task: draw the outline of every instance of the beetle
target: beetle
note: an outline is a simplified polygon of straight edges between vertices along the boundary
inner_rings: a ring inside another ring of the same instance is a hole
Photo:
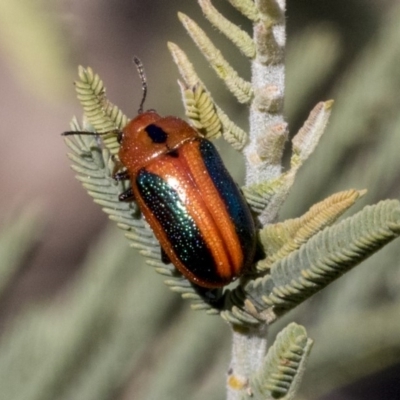
[[[136,117],[117,133],[117,139],[120,144],[119,159],[124,169],[114,175],[117,180],[130,179],[131,187],[119,196],[121,201],[135,201],[161,245],[162,261],[166,263],[171,262],[192,283],[205,288],[219,288],[233,281],[249,269],[254,260],[257,244],[255,224],[250,210],[241,192],[224,165],[220,156],[213,144],[182,119],[171,116],[162,117],[153,110],[142,111],[147,91],[147,84],[142,65],[139,59],[135,57],[134,61],[142,81],[143,97]],[[79,134],[85,132],[66,132],[63,134]]]

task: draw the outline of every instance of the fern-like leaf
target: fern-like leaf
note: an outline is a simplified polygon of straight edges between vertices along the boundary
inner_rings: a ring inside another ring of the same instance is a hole
[[[260,369],[250,379],[250,388],[252,396],[256,399],[283,399],[287,400],[294,399],[303,375],[305,369],[305,365],[312,347],[312,340],[308,338],[306,330],[301,326],[294,323],[291,323],[277,335],[274,345],[269,350]],[[242,399],[247,398],[243,395]]]
[[[118,108],[108,101],[105,94],[106,90],[98,74],[95,74],[91,68],[87,68],[79,67],[78,71],[80,80],[75,83],[76,90],[78,99],[83,107],[86,118],[94,128],[96,132],[102,133],[111,132],[117,129],[121,129],[128,123],[128,119]],[[117,154],[119,147],[115,135],[104,135],[103,140],[105,145],[113,155]]]
[[[257,182],[250,186],[247,192],[251,192],[253,199],[257,198],[256,211],[259,215],[260,222],[264,225],[273,221],[276,217],[288,195],[293,184],[298,170],[314,150],[326,128],[334,101],[319,102],[311,112],[308,118],[298,133],[293,139],[293,152],[291,160],[291,168],[287,172],[278,174],[281,170],[280,161],[281,154],[283,147],[283,142],[279,136],[275,137],[277,132],[282,131],[285,125],[281,123],[269,127],[267,137],[273,137],[264,142],[261,137],[257,144],[257,156],[258,160],[254,160],[254,164],[265,162],[269,165],[269,170],[264,172],[267,176],[271,176],[271,179],[264,182]],[[276,145],[276,148],[268,150],[268,148]]]
[[[187,116],[190,120],[193,126],[198,129],[200,133],[202,133],[205,138],[209,139],[218,138],[222,132],[222,124],[217,113],[216,108],[208,92],[199,84],[189,89],[185,84],[181,83],[180,84],[181,91],[185,106]]]
[[[252,98],[253,94],[251,83],[239,77],[238,73],[233,68],[225,59],[222,54],[214,45],[202,29],[191,19],[183,13],[179,13],[178,15],[183,25],[199,49],[206,58],[217,74],[224,82],[230,91],[240,103],[249,103]]]
[[[271,321],[279,314],[293,308],[371,255],[400,234],[400,203],[396,200],[387,200],[372,206],[368,206],[355,215],[346,219],[334,226],[326,228],[313,237],[296,251],[271,266],[270,275],[255,280],[248,283],[245,289],[251,300],[256,308],[263,304],[265,305],[257,311],[267,313],[263,316]],[[267,308],[273,308],[273,317]]]
[[[230,40],[235,44],[240,51],[247,57],[251,59],[255,58],[255,45],[252,39],[248,33],[237,26],[228,20],[214,8],[210,0],[198,0],[203,12],[212,25],[214,26]]]
[[[319,231],[335,222],[345,211],[355,203],[357,199],[365,193],[365,191],[348,190],[333,195],[323,201],[312,206],[308,212],[300,218],[290,219],[280,223],[269,225],[260,231],[260,237],[265,253],[269,256],[258,265],[259,270],[266,270],[275,262],[285,257],[293,251],[297,249]]]
[[[243,193],[248,203],[252,209],[255,213],[260,214],[265,210],[272,200],[276,195],[282,188],[283,184],[282,179],[279,178],[243,187],[242,188]]]
[[[331,112],[334,101],[330,100],[328,101],[318,103],[311,112],[309,116],[302,127],[292,140],[293,148],[293,152],[291,160],[291,169],[298,169],[302,164],[312,153],[315,149],[321,137],[325,131]]]
[[[234,7],[246,17],[250,20],[254,22],[256,22],[259,20],[260,16],[258,9],[255,4],[254,1],[250,0],[228,0],[230,4]]]
[[[222,124],[222,134],[225,140],[229,143],[237,150],[243,149],[248,139],[248,134],[233,122],[219,106],[215,103],[206,87],[199,77],[184,51],[178,47],[175,43],[169,42],[168,47],[172,55],[174,61],[178,68],[184,82],[187,87],[195,87],[199,84],[208,94],[209,100],[213,103],[220,121]]]

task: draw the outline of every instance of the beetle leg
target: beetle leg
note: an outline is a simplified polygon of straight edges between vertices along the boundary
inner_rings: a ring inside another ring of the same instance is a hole
[[[134,195],[132,189],[133,188],[129,188],[123,192],[119,195],[119,200],[125,202],[130,202],[134,201]]]
[[[256,263],[261,260],[265,259],[266,256],[265,253],[264,249],[259,240],[258,238],[256,242],[256,246],[255,253],[253,263]]]
[[[129,172],[126,170],[119,172],[117,174],[117,172],[113,174],[113,177],[117,182],[125,180],[129,180],[130,179]]]
[[[200,295],[205,302],[211,305],[215,308],[221,309],[223,305],[223,292],[222,288],[212,289],[201,287],[197,285],[192,283],[192,286],[196,292]]]
[[[161,250],[161,259],[164,264],[169,264],[171,263],[170,259],[166,253],[163,249],[162,247]]]
[[[124,168],[124,166],[120,160],[119,159],[119,158],[114,155],[112,155],[112,160],[114,163],[114,165],[112,173],[113,178],[117,180],[118,182],[118,180],[116,177],[117,173]],[[121,178],[120,180],[122,180]]]

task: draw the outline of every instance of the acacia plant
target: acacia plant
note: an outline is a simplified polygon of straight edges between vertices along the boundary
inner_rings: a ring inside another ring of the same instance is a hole
[[[279,212],[290,191],[298,171],[316,147],[326,127],[333,105],[333,100],[317,103],[298,133],[290,135],[283,113],[285,89],[285,0],[227,0],[253,24],[253,36],[228,20],[215,9],[210,0],[199,0],[200,7],[211,24],[231,41],[251,64],[251,82],[241,78],[195,21],[180,12],[179,19],[196,45],[236,100],[249,109],[249,131],[245,131],[213,100],[212,93],[203,82],[185,53],[175,42],[167,45],[181,76],[179,83],[186,114],[191,124],[205,137],[211,140],[222,136],[246,161],[246,182],[242,190],[259,224],[259,238],[264,254],[251,271],[240,279],[236,286],[217,292],[220,301],[213,303],[204,298],[201,293],[170,264],[161,262],[159,245],[134,203],[121,203],[117,196],[126,188],[126,184],[112,179],[119,146],[113,132],[127,125],[128,118],[106,98],[103,82],[90,68],[79,68],[79,79],[76,83],[76,90],[86,117],[82,126],[74,119],[72,129],[77,131],[88,130],[99,133],[102,140],[101,145],[96,137],[77,135],[66,140],[78,179],[95,201],[124,232],[126,237],[155,270],[166,277],[166,285],[189,301],[193,309],[222,317],[232,330],[232,356],[227,378],[227,399],[294,399],[303,375],[312,344],[304,327],[291,323],[278,335],[273,345],[267,346],[267,328],[279,318],[309,298],[398,236],[400,232],[400,203],[396,200],[387,200],[368,207],[336,224],[337,219],[366,192],[352,189],[333,194],[319,203],[312,205],[303,216],[278,222]],[[290,136],[291,149],[290,168],[283,170],[282,154]]]

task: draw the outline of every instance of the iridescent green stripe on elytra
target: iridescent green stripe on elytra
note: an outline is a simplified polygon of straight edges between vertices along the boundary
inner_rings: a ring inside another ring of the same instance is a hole
[[[157,175],[143,169],[139,171],[136,181],[139,192],[148,207],[161,225],[168,238],[169,243],[173,250],[184,266],[198,278],[207,282],[218,282],[221,280],[217,273],[213,257],[199,229],[181,201],[177,193],[167,182]]]

